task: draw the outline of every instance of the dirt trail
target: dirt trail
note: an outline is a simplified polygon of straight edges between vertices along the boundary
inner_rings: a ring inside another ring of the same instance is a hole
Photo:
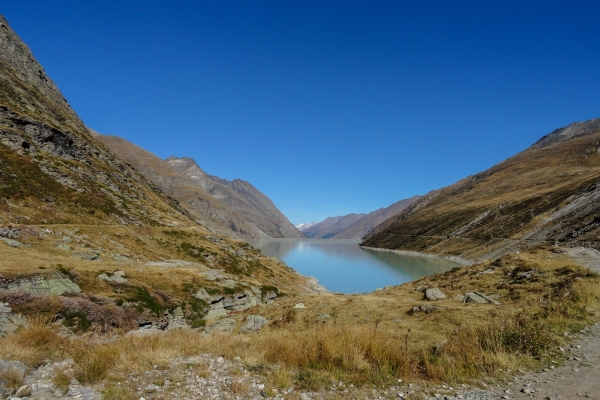
[[[579,332],[570,345],[564,348],[569,360],[553,369],[547,369],[541,372],[527,373],[517,377],[512,384],[494,390],[500,399],[530,399],[534,397],[538,399],[574,399],[581,398],[600,399],[600,326],[596,324]],[[600,252],[588,248],[579,247],[566,250],[567,254],[578,264],[588,267],[594,271],[600,274]]]
[[[580,332],[577,339],[571,345],[564,349],[569,358],[565,363],[553,369],[546,369],[541,372],[527,373],[515,378],[514,383],[504,387],[494,390],[500,399],[530,399],[534,397],[538,399],[574,399],[581,398],[600,399],[600,326],[597,324]]]

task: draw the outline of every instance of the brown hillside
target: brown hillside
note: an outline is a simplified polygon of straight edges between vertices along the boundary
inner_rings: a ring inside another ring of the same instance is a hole
[[[99,135],[98,139],[119,156],[135,167],[135,169],[156,185],[165,193],[178,200],[183,207],[190,212],[191,217],[197,222],[213,232],[239,239],[261,238],[260,233],[246,222],[241,216],[231,210],[224,204],[201,188],[190,178],[178,171],[162,159],[124,139],[116,136]]]
[[[300,238],[305,237],[278,209],[269,198],[248,182],[240,179],[230,181],[208,174],[200,168],[193,159],[186,157],[179,158],[170,156],[166,161],[174,168],[191,179],[198,185],[239,215],[254,228],[267,235],[274,238]]]
[[[445,255],[457,255],[468,259],[489,258],[543,244],[581,245],[600,248],[598,237],[600,202],[600,188],[597,184],[600,177],[600,120],[596,119],[559,129],[548,135],[530,148],[491,168],[424,197],[399,214],[387,220],[365,239],[363,246],[417,251]]]

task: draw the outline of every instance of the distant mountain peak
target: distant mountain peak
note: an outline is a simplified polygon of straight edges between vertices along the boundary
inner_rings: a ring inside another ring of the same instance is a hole
[[[294,226],[301,232],[309,228],[317,223],[318,222],[312,222],[308,223],[301,223]]]

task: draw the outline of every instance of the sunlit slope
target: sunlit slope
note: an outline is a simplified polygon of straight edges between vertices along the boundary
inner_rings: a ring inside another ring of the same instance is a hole
[[[162,196],[151,188],[146,180],[92,137],[89,131],[33,56],[28,48],[9,27],[5,19],[0,16],[0,223],[20,222],[35,223],[78,223],[138,225],[145,223],[158,224],[174,222],[185,225],[191,223],[184,210],[175,202]]]
[[[193,159],[186,157],[179,158],[170,156],[166,161],[173,167],[190,178],[199,186],[218,199],[228,207],[261,232],[273,238],[300,238],[305,237],[281,212],[269,198],[248,182],[240,179],[229,181],[207,173],[201,169]]]
[[[240,216],[200,187],[190,178],[176,170],[164,160],[124,139],[116,136],[99,135],[98,139],[119,156],[132,165],[140,173],[152,182],[165,193],[177,199],[195,221],[216,233],[236,238],[252,238],[256,239],[261,237],[260,233]]]
[[[598,230],[600,223],[600,188],[597,184],[600,177],[600,118],[560,128],[546,136],[528,149],[491,168],[424,197],[399,214],[386,221],[365,238],[363,246],[417,251],[445,255],[456,255],[471,259],[494,257],[513,251],[543,244],[584,245],[600,249]]]

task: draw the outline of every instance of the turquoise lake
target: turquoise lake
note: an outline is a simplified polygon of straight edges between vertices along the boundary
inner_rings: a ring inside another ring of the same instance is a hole
[[[330,291],[348,294],[369,292],[379,288],[396,285],[439,272],[445,271],[461,265],[446,259],[397,254],[397,253],[364,249],[358,246],[359,241],[353,240],[309,239],[262,239],[264,240],[249,242],[254,246],[260,249],[263,254],[280,258],[289,266],[305,276],[313,276]]]

